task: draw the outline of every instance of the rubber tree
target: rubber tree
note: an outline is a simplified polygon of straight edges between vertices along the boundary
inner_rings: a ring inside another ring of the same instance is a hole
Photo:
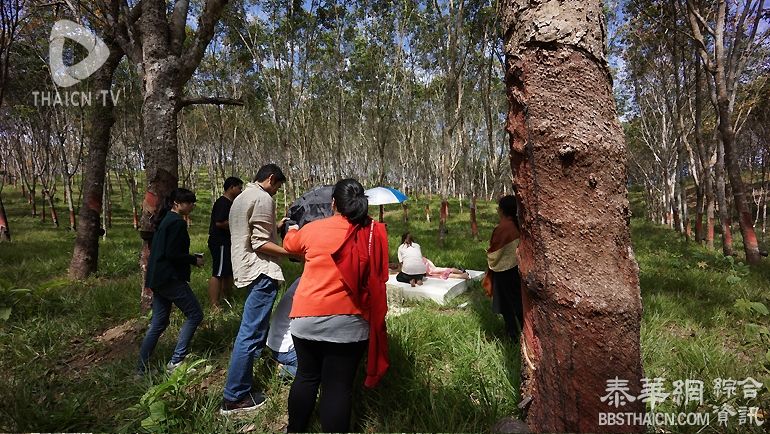
[[[626,185],[626,152],[623,133],[616,112],[608,65],[604,54],[605,30],[601,1],[567,1],[505,0],[502,5],[507,91],[510,106],[507,119],[514,189],[520,205],[519,214],[522,236],[518,251],[524,302],[522,403],[528,403],[526,422],[533,431],[642,431],[644,426],[622,425],[609,427],[599,425],[599,413],[615,411],[608,398],[608,386],[616,377],[629,397],[621,411],[642,414],[645,405],[637,399],[643,376],[640,353],[640,324],[642,311],[637,264],[630,244],[630,214]]]

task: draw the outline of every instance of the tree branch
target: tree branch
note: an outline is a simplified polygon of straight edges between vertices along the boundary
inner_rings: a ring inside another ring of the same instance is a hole
[[[198,23],[198,28],[192,45],[180,59],[180,81],[183,83],[189,80],[202,59],[206,48],[210,42],[213,36],[216,24],[221,16],[225,5],[227,4],[228,0],[206,0],[206,2]]]
[[[176,0],[172,14],[170,26],[171,30],[171,52],[178,55],[181,54],[186,36],[186,24],[189,8],[189,0]]]

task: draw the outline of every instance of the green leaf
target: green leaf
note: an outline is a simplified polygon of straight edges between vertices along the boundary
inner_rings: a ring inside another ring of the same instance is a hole
[[[741,281],[741,279],[739,276],[735,275],[731,275],[727,277],[727,282],[731,284],[732,285],[734,285]]]
[[[768,309],[763,303],[759,302],[751,302],[750,305],[751,310],[755,313],[761,316],[765,316],[770,315],[770,311]]]
[[[12,311],[12,307],[7,307],[3,306],[5,307],[0,307],[0,320],[7,321],[10,317]]]

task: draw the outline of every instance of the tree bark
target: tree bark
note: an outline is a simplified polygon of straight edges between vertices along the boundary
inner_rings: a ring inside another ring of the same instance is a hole
[[[717,151],[716,174],[716,199],[718,208],[721,230],[722,228],[722,247],[724,256],[732,256],[734,252],[732,245],[732,238],[730,225],[729,208],[727,202],[725,190],[724,165],[724,148],[721,140],[719,140]]]
[[[54,199],[53,195],[50,190],[45,189],[47,190],[43,190],[45,200],[47,198],[49,204],[52,222],[54,227],[58,228],[59,226],[58,214],[55,208]]]
[[[82,188],[82,203],[79,213],[75,244],[72,258],[69,268],[69,278],[74,279],[84,279],[98,270],[99,238],[102,233],[100,218],[106,168],[106,162],[109,149],[111,129],[115,121],[113,103],[111,98],[105,98],[105,105],[96,105],[91,115],[89,137],[89,145],[88,155],[85,161]],[[105,63],[93,76],[93,88],[97,91],[110,91],[114,73],[124,54],[120,47],[109,38],[103,38],[110,51],[110,55]]]
[[[608,379],[628,380],[628,392],[634,397],[639,394],[642,372],[640,344],[641,301],[637,266],[631,246],[629,226],[630,214],[626,186],[626,152],[623,133],[616,114],[608,66],[603,53],[605,35],[601,2],[569,0],[558,2],[507,0],[503,7],[509,111],[506,129],[509,133],[514,187],[520,205],[519,213],[522,235],[518,253],[523,288],[524,320],[522,347],[524,363],[522,396],[532,398],[525,419],[533,431],[604,431],[644,431],[644,425],[599,426],[599,413],[615,409],[600,399],[607,394]],[[637,400],[622,407],[623,412],[644,413],[644,404]]]
[[[477,199],[474,193],[472,197],[470,208],[470,217],[471,233],[474,240],[478,241],[479,237],[479,233],[478,228],[476,212],[477,206]]]
[[[2,195],[0,193],[0,242],[11,242],[11,235],[8,221],[7,216],[2,199]]]
[[[448,232],[447,226],[448,210],[448,202],[446,197],[442,195],[442,200],[440,206],[439,234],[439,245],[444,246]]]

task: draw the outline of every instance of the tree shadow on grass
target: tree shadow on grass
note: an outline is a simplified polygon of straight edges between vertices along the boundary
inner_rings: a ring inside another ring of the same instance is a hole
[[[717,252],[711,252],[693,242],[685,241],[667,227],[636,221],[632,227],[633,232],[634,248],[640,268],[640,284],[645,316],[653,314],[663,314],[697,323],[705,327],[715,326],[721,313],[732,306],[737,295],[734,287],[727,283],[727,279],[739,266],[733,265]]]

